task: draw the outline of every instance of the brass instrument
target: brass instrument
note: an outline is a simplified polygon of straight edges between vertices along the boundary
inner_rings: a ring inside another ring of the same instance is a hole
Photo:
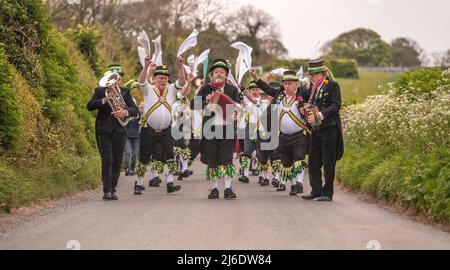
[[[107,100],[113,112],[117,111],[121,109],[126,110],[128,107],[121,93],[120,87],[118,86],[118,82],[120,79],[120,74],[113,72],[105,75],[99,82],[99,86],[107,88],[107,91],[113,91],[114,93],[113,97],[109,97],[107,94]],[[122,126],[126,126],[131,119],[131,117],[116,117],[118,121]]]

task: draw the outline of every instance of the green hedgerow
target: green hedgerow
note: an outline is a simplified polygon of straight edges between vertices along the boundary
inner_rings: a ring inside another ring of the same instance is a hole
[[[14,145],[19,135],[19,127],[22,116],[19,110],[19,101],[13,87],[13,74],[12,67],[8,63],[5,56],[3,48],[0,46],[0,118],[0,146],[4,147],[9,148]]]

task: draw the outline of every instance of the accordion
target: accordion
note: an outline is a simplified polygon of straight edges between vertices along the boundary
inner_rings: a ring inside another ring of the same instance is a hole
[[[214,91],[214,95],[212,99],[210,104],[215,104],[216,106],[216,113],[227,123],[233,123],[234,121],[235,110],[234,108],[236,104],[236,102],[228,96],[218,91]],[[217,109],[218,106],[221,109]]]
[[[305,115],[307,119],[311,116],[313,117],[314,121],[311,125],[313,129],[313,130],[317,130],[321,123],[321,119],[319,117],[319,112],[320,112],[317,106],[308,103],[306,104],[305,105]]]

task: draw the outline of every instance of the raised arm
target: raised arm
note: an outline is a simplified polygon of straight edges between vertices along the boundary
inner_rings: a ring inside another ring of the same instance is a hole
[[[191,85],[194,78],[193,74],[188,74],[187,83],[185,83],[185,84],[180,91],[180,94],[184,97],[188,96],[190,94],[191,90]]]
[[[250,71],[250,74],[251,76],[254,80],[259,88],[265,92],[267,94],[273,97],[274,97],[279,93],[280,89],[275,89],[277,88],[272,87],[262,80],[261,80],[259,76],[254,68],[253,67]]]
[[[177,64],[178,82],[179,86],[184,86],[186,82],[186,79],[185,72],[183,64],[184,62],[182,57],[178,57],[177,60]]]

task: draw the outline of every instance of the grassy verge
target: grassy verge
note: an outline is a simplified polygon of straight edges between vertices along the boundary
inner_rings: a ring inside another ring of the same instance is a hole
[[[450,111],[450,72],[436,69],[414,71],[403,75],[398,81],[389,85],[385,95],[381,95],[369,97],[364,103],[347,107],[342,112],[342,116],[344,128],[345,152],[343,159],[337,164],[337,177],[345,186],[371,195],[378,199],[396,203],[408,209],[424,214],[432,220],[450,225]],[[423,81],[425,75],[435,79]]]
[[[368,96],[384,93],[383,92],[387,83],[395,81],[402,74],[398,73],[388,73],[366,72],[361,72],[358,79],[349,79],[339,78],[337,79],[340,85],[341,89],[342,99],[345,104],[352,104],[364,102],[365,98]]]

